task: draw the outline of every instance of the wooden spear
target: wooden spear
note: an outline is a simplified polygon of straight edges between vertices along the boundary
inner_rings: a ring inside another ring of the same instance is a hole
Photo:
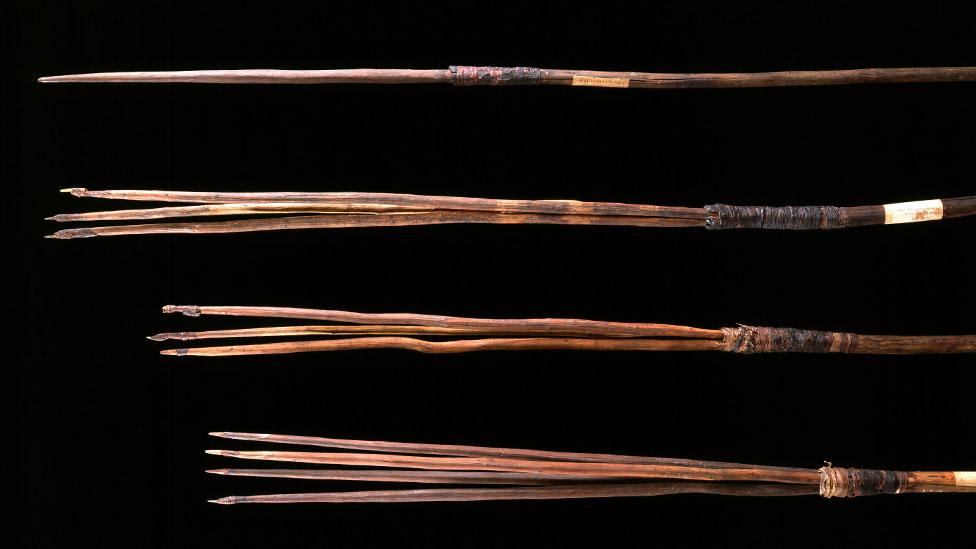
[[[54,215],[46,219],[60,222],[126,221],[250,215],[258,217],[225,221],[212,220],[95,226],[60,230],[48,237],[58,239],[147,234],[209,234],[325,228],[393,227],[450,224],[533,224],[656,227],[703,227],[710,229],[756,228],[790,230],[834,229],[976,216],[976,196],[854,207],[816,206],[735,206],[716,204],[699,208],[561,200],[516,200],[381,193],[330,192],[312,193],[273,192],[269,193],[229,193],[122,190],[91,191],[83,188],[63,189],[75,196],[125,200],[191,203],[195,205],[116,210]]]
[[[325,324],[320,329],[304,326],[194,332],[163,333],[148,337],[155,341],[208,339],[222,337],[255,337],[306,334],[322,335],[401,334],[268,343],[169,349],[161,351],[163,355],[186,356],[232,356],[371,349],[403,349],[429,353],[452,353],[494,350],[687,351],[723,351],[743,354],[787,352],[877,354],[939,354],[976,352],[976,335],[869,335],[841,332],[747,326],[712,329],[660,324],[624,323],[575,319],[486,319],[400,313],[371,314],[342,311],[273,307],[166,305],[163,313],[181,313],[188,316],[215,315],[313,320],[358,324],[361,331]],[[429,340],[403,336],[426,336],[430,335],[463,336],[471,339]]]
[[[37,80],[42,83],[161,83],[258,84],[452,84],[456,86],[545,85],[626,88],[733,88],[939,82],[960,82],[976,80],[976,67],[865,68],[861,69],[788,71],[745,73],[660,73],[547,69],[527,67],[452,66],[447,69],[422,70],[404,69],[277,70],[271,69],[171,71],[110,72],[41,77]]]

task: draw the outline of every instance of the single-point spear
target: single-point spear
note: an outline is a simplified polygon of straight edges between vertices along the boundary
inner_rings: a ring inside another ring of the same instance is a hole
[[[164,313],[180,313],[189,316],[213,315],[314,320],[358,325],[359,331],[344,326],[322,325],[320,330],[309,326],[257,328],[218,331],[161,333],[148,337],[155,341],[293,335],[329,335],[400,334],[269,343],[169,349],[160,352],[165,355],[186,356],[226,356],[282,354],[303,352],[372,349],[405,349],[428,353],[452,353],[493,350],[687,351],[723,351],[743,354],[788,352],[813,353],[892,354],[976,353],[976,335],[922,335],[918,336],[872,335],[799,329],[745,326],[711,329],[661,324],[611,322],[576,319],[487,319],[401,313],[360,313],[343,311],[274,307],[168,305],[162,308]],[[430,335],[458,337],[446,340],[418,339]]]
[[[324,228],[389,227],[449,224],[533,224],[656,227],[703,227],[710,229],[756,228],[790,230],[834,229],[976,216],[976,196],[854,207],[816,206],[735,206],[716,204],[700,208],[563,200],[516,200],[363,192],[305,192],[227,193],[172,191],[113,190],[93,191],[81,188],[63,189],[74,196],[125,200],[187,203],[193,205],[103,211],[55,215],[46,219],[59,222],[127,221],[184,218],[209,218],[204,220],[95,226],[61,230],[48,237],[59,239],[146,234],[205,234]],[[251,218],[218,221],[211,220],[228,216],[255,216]]]
[[[546,69],[527,67],[452,66],[447,69],[420,70],[399,69],[276,70],[272,69],[113,72],[40,77],[38,81],[44,83],[160,83],[263,84],[452,84],[458,86],[537,85],[580,86],[622,88],[730,88],[898,83],[957,82],[976,80],[976,67],[865,68],[861,69],[785,71],[745,73],[659,73]]]

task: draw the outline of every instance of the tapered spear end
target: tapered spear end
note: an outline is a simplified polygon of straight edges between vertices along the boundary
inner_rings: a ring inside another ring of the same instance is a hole
[[[176,340],[181,341],[191,339],[185,332],[174,332],[170,333],[160,333],[148,336],[146,336],[148,340],[156,341],[158,342],[170,340]]]
[[[226,475],[228,474],[228,469],[212,469],[204,471],[209,474]]]
[[[231,505],[237,503],[237,498],[234,496],[225,497],[216,499],[208,500],[209,503],[213,503],[223,505]]]
[[[75,74],[46,76],[40,77],[36,80],[41,84],[56,83],[92,82],[112,82],[113,73],[91,73],[89,74]]]
[[[181,313],[187,316],[196,317],[201,315],[200,307],[193,305],[166,305],[162,307],[162,311],[164,314],[175,313]]]
[[[221,438],[240,440],[257,440],[266,439],[272,435],[261,433],[253,433],[231,432],[210,432],[208,435]]]
[[[85,188],[63,188],[58,191],[64,193],[69,193],[77,197],[84,197],[88,194],[88,190]]]
[[[215,455],[222,456],[229,455],[232,453],[231,451],[214,449],[205,450],[205,453],[211,455]]]
[[[179,348],[175,349],[169,349],[161,350],[160,353],[161,355],[172,356],[185,356],[189,353],[189,349],[185,348]]]
[[[60,230],[52,234],[44,236],[45,238],[54,239],[72,239],[96,237],[98,234],[90,229],[84,228],[77,228],[73,229],[68,229]]]

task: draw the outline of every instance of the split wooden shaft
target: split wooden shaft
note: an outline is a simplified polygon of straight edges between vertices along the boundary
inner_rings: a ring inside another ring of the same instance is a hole
[[[195,205],[103,211],[55,215],[46,219],[61,222],[128,221],[251,215],[255,218],[218,221],[210,220],[98,226],[67,229],[55,232],[49,238],[62,239],[149,234],[219,234],[285,230],[415,226],[453,224],[531,224],[619,226],[673,228],[704,227],[711,230],[734,229],[818,230],[928,221],[976,215],[976,197],[961,197],[867,206],[741,206],[714,204],[699,208],[560,200],[517,200],[379,193],[331,192],[313,193],[274,192],[270,193],[213,193],[209,192],[118,190],[91,191],[83,188],[63,189],[74,196],[143,201],[187,202]]]
[[[452,210],[483,211],[499,213],[527,213],[569,215],[598,215],[664,217],[702,217],[701,208],[672,207],[638,204],[551,199],[524,200],[516,199],[500,199],[369,192],[213,192],[138,190],[90,190],[83,188],[68,188],[61,190],[77,197],[98,198],[120,200],[189,203],[219,205],[265,203],[307,203],[364,208],[373,205],[414,210]]]

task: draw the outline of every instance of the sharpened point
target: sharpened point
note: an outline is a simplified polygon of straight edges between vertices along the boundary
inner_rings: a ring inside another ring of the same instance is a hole
[[[235,503],[235,502],[233,497],[226,497],[217,499],[207,500],[210,503],[225,505],[229,505]]]
[[[228,470],[226,469],[212,469],[204,471],[207,473],[210,474],[226,475]]]
[[[226,450],[213,449],[209,449],[204,451],[206,452],[204,453],[211,455],[217,455],[221,456],[225,455]]]

